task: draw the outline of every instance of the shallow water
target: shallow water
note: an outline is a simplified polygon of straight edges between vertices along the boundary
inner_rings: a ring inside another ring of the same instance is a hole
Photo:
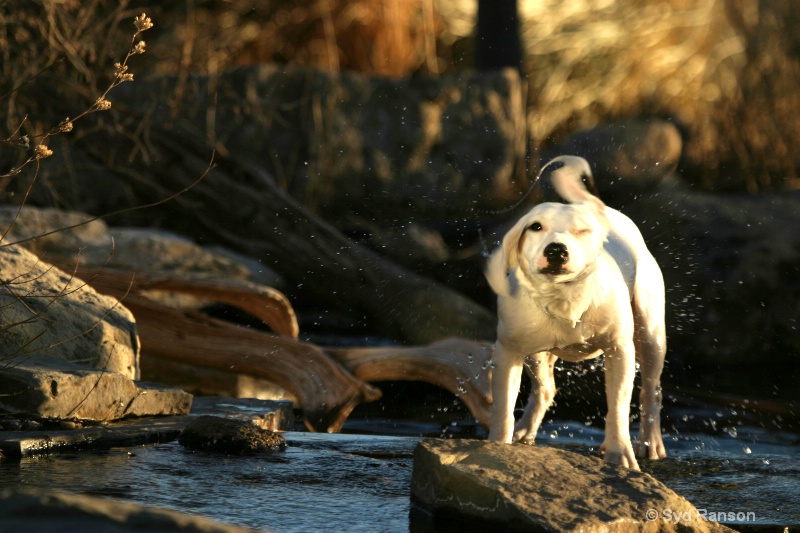
[[[447,413],[440,407],[434,420],[424,422],[373,417],[352,419],[345,428],[349,431],[371,431],[413,437],[358,434],[318,434],[286,432],[288,447],[284,453],[258,457],[228,457],[186,450],[176,443],[78,453],[66,453],[0,462],[0,478],[5,486],[32,486],[54,488],[192,512],[224,522],[277,532],[337,531],[360,532],[395,532],[470,531],[467,525],[430,524],[424,516],[411,512],[409,499],[413,449],[421,436],[478,435],[482,430],[453,412],[451,422],[441,422]],[[677,430],[665,436],[670,458],[659,462],[644,461],[641,467],[709,513],[722,513],[734,527],[767,525],[784,526],[800,524],[800,449],[796,435],[738,424],[735,431]],[[584,422],[549,422],[542,427],[539,443],[566,447],[581,453],[595,453],[602,439],[602,429]],[[704,411],[695,411],[687,423],[706,416]],[[706,429],[711,425],[704,419],[695,425]]]

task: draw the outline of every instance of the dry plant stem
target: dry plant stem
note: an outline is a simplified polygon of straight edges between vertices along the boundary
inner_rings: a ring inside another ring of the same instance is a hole
[[[175,199],[196,187],[215,167],[215,153],[212,152],[211,158],[205,170],[194,181],[167,197],[157,201],[146,204],[139,205],[88,218],[88,219],[79,223],[55,229],[24,239],[17,240],[12,243],[6,243],[0,244],[0,248],[14,244],[23,244],[30,241],[59,232],[76,228],[90,223],[94,221],[119,215],[130,212],[159,206]],[[14,223],[13,221],[4,232],[0,241],[9,232]],[[14,219],[15,221],[25,204],[23,201]]]
[[[142,32],[153,26],[152,21],[143,14],[133,21],[137,29],[131,39],[131,45],[123,60],[115,65],[116,70],[113,80],[92,105],[72,119],[68,117],[55,126],[51,127],[49,131],[31,136],[38,141],[33,154],[22,163],[5,173],[0,174],[0,178],[10,177],[20,173],[25,167],[34,162],[52,155],[52,151],[47,148],[45,141],[55,135],[72,131],[75,122],[91,113],[110,109],[111,104],[106,98],[113,89],[123,83],[133,80],[133,74],[128,72],[128,62],[131,57],[145,52],[145,41],[135,42]],[[16,132],[1,142],[11,144],[17,144],[23,139],[17,136],[23,124],[17,126]],[[53,66],[54,62],[30,79],[13,89],[2,98],[9,96]]]

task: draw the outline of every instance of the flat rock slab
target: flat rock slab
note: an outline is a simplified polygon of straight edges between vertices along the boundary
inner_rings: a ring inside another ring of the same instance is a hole
[[[83,495],[37,490],[18,491],[2,489],[0,493],[0,533],[24,532],[29,533],[49,533],[55,531],[95,531],[112,532],[151,531],[165,532],[252,533],[252,529],[224,524],[200,517],[180,513],[172,510],[149,508],[134,504]]]
[[[113,447],[134,446],[151,443],[169,442],[176,439],[189,420],[188,416],[155,418],[121,422],[109,425],[66,430],[0,431],[0,455],[15,458],[62,451],[85,449],[105,449]]]
[[[421,441],[415,450],[412,483],[412,497],[415,502],[437,516],[485,521],[509,531],[542,531],[565,532],[590,531],[618,532],[647,531],[731,531],[718,523],[704,521],[694,506],[650,475],[607,464],[600,459],[550,447],[505,444],[471,440],[443,440],[434,439]]]
[[[63,360],[52,358],[33,358],[17,361],[0,369],[0,388],[4,393],[0,399],[0,412],[45,419],[75,419],[101,422],[131,417],[162,415],[187,415],[191,407],[192,396],[178,388],[131,380],[128,376],[115,372],[91,369]]]
[[[100,426],[62,430],[0,431],[0,456],[17,458],[51,452],[81,449],[103,449],[174,441],[195,416],[167,416],[130,419]],[[196,398],[192,408],[192,415],[216,414],[237,420],[248,420],[256,426],[268,429],[291,430],[294,420],[291,402],[219,397]]]

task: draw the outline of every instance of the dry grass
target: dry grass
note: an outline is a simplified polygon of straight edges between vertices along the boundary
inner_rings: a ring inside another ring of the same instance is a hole
[[[133,74],[129,69],[129,59],[146,51],[146,45],[140,36],[153,25],[146,16],[136,17],[126,10],[126,2],[118,3],[114,10],[105,10],[97,3],[86,5],[80,1],[46,2],[40,3],[23,3],[13,12],[0,11],[0,50],[5,57],[0,66],[0,105],[4,106],[6,135],[0,135],[0,196],[11,183],[16,191],[29,191],[38,178],[41,161],[55,155],[50,143],[63,134],[74,134],[75,124],[95,112],[108,111],[112,105],[108,97],[110,92],[122,83],[133,81]],[[125,19],[136,22],[124,29],[118,26]]]
[[[800,64],[797,54],[800,38],[794,29],[800,20],[800,4],[787,0],[759,2],[728,0],[621,0],[613,3],[601,0],[573,0],[569,2],[534,2],[525,19],[525,37],[531,84],[529,127],[537,143],[560,138],[566,131],[595,125],[605,121],[638,116],[672,117],[687,132],[685,167],[695,172],[706,187],[755,189],[797,184],[798,157],[788,148],[800,141],[800,124],[792,117],[800,108],[800,92],[791,89],[800,83]]]
[[[797,185],[800,157],[792,148],[800,143],[800,123],[794,118],[800,109],[800,34],[795,30],[800,21],[800,3],[790,0],[520,0],[529,87],[528,125],[534,147],[557,142],[570,132],[614,120],[639,117],[666,117],[675,120],[687,135],[683,170],[707,188],[756,190]],[[475,18],[475,0],[300,0],[241,1],[199,0],[155,7],[152,16],[161,22],[149,37],[142,70],[183,75],[171,98],[179,101],[192,72],[214,76],[231,67],[263,62],[277,62],[395,76],[444,73],[470,64],[470,40]],[[98,65],[108,64],[108,53],[123,36],[117,29],[123,19],[136,13],[131,3],[62,1],[48,0],[0,15],[0,95],[61,57],[66,60],[46,72],[73,80],[60,88],[62,93],[85,95],[101,86],[106,73]],[[35,118],[58,110],[57,102],[45,102],[37,85],[3,100],[8,132],[19,123],[21,109],[30,110],[29,128],[42,130]]]
[[[275,0],[271,1],[247,0],[233,2],[198,0],[176,9],[155,13],[173,31],[154,44],[155,72],[175,74],[176,67],[184,70],[213,73],[232,67],[257,63],[284,63],[311,66],[329,70],[352,70],[391,76],[401,76],[415,71],[438,72],[435,37],[439,26],[435,16],[434,0],[402,0],[397,2],[337,0]]]

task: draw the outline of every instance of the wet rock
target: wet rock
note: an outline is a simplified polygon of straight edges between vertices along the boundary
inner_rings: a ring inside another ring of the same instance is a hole
[[[649,475],[604,463],[600,458],[586,456],[550,447],[503,444],[483,441],[461,440],[423,440],[415,450],[412,483],[412,496],[414,500],[436,515],[488,522],[505,530],[535,531],[626,531],[730,531],[719,523],[705,521],[692,504]]]
[[[133,416],[172,415],[188,414],[192,401],[191,395],[177,388],[135,381],[119,373],[87,368],[64,360],[47,358],[31,358],[0,369],[0,388],[4,393],[0,398],[0,411],[44,419],[75,419],[95,421],[110,421]]]
[[[23,531],[27,533],[49,533],[53,531],[101,531],[119,533],[139,531],[227,533],[254,532],[250,529],[224,524],[200,517],[163,509],[148,508],[144,506],[83,495],[33,489],[21,490],[1,489],[0,494],[0,533],[7,533]]]
[[[192,449],[238,455],[265,453],[284,451],[286,444],[283,436],[273,431],[263,429],[252,422],[207,415],[203,415],[192,420],[181,433],[178,440],[181,445]]]
[[[83,281],[45,262],[24,248],[13,245],[0,246],[0,308],[3,312],[0,327],[0,362],[12,364],[31,356],[58,358],[113,373],[118,373],[129,379],[137,379],[139,374],[139,341],[134,317],[118,300],[98,293]]]
[[[120,421],[111,421],[100,424],[94,423],[74,422],[75,427],[64,428],[57,421],[48,421],[35,431],[23,431],[20,420],[12,418],[0,421],[0,454],[10,457],[18,458],[69,450],[107,449],[114,447],[129,447],[152,443],[163,443],[176,440],[182,430],[198,415],[213,415],[245,421],[264,429],[289,431],[294,425],[292,402],[281,402],[223,397],[198,397],[192,403],[190,416],[139,417]]]

